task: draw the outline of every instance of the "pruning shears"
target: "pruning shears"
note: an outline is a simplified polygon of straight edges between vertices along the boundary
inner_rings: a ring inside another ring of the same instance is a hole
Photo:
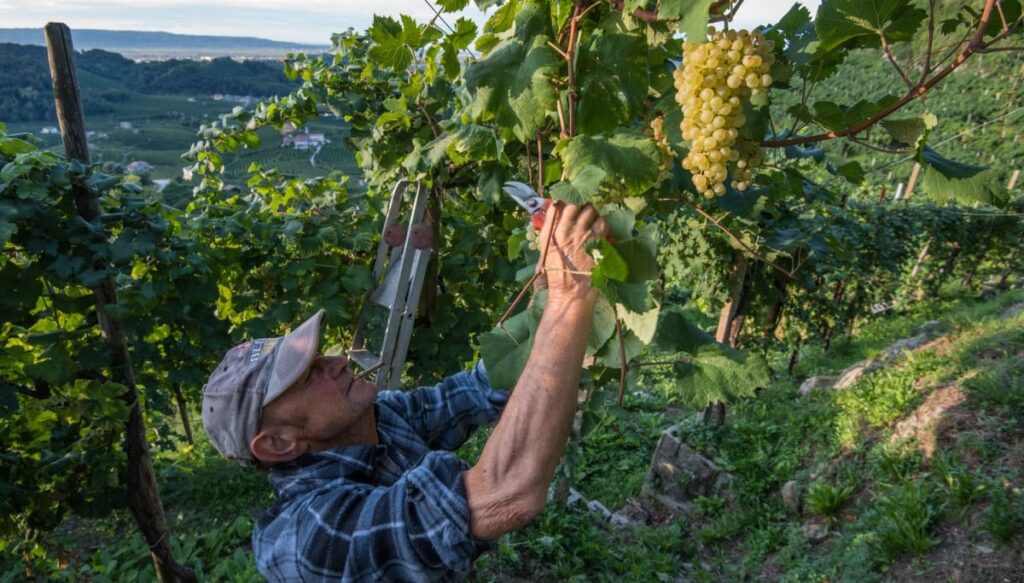
[[[553,200],[542,197],[532,187],[525,183],[517,181],[509,181],[504,183],[503,190],[513,198],[517,204],[527,211],[530,216],[530,220],[535,229],[539,232],[543,227],[547,210],[551,205]]]

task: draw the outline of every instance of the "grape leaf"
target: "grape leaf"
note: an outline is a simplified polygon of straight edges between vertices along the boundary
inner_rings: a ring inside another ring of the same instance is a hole
[[[709,9],[713,0],[659,0],[658,5],[658,15],[660,19],[667,20],[679,19],[678,29],[685,35],[687,41],[700,43],[706,41],[709,15]]]
[[[595,259],[595,265],[592,271],[592,277],[595,281],[602,283],[606,280],[627,281],[629,270],[627,263],[612,244],[605,239],[588,241],[587,248]],[[597,287],[602,288],[603,284]]]
[[[766,363],[759,355],[730,349],[720,345],[702,347],[695,352],[691,358],[677,362],[673,366],[675,384],[679,394],[687,405],[696,409],[701,409],[713,403],[734,401],[738,397],[753,396],[757,388],[766,386],[770,379],[770,373]]]
[[[852,184],[859,184],[864,181],[866,174],[861,165],[857,161],[852,161],[835,168],[834,173],[842,177]]]
[[[558,72],[559,58],[548,44],[550,39],[545,16],[535,4],[531,3],[523,7],[516,17],[515,35],[499,42],[486,57],[467,66],[464,72],[465,88],[471,97],[465,112],[471,120],[478,122],[493,121],[499,125],[511,127],[516,137],[523,142],[533,139],[535,131],[543,124],[548,112],[555,109],[555,95],[550,78]]]
[[[504,391],[512,389],[526,364],[533,342],[533,337],[540,319],[540,310],[532,306],[508,319],[502,328],[496,328],[479,336],[480,355],[484,362],[491,386]]]
[[[572,139],[560,152],[567,176],[572,180],[590,166],[598,166],[607,173],[601,182],[602,187],[621,192],[626,196],[639,195],[655,185],[658,179],[661,160],[661,154],[655,141],[634,130],[619,129],[611,137],[581,135]]]
[[[587,354],[594,354],[614,335],[616,326],[615,314],[611,304],[604,297],[600,297],[596,303],[587,344]]]
[[[816,21],[816,29],[821,48],[827,52],[853,39],[859,39],[864,46],[873,47],[880,46],[880,37],[883,33],[889,43],[910,40],[927,15],[925,11],[914,6],[911,0],[824,0],[818,9]]]
[[[621,369],[622,357],[620,353],[620,343],[617,335],[613,335],[597,353],[595,356],[595,365],[616,369]],[[625,355],[625,362],[628,363],[639,355],[643,349],[644,344],[629,330],[623,330],[623,338],[622,343]]]
[[[437,4],[446,12],[455,12],[464,9],[468,4],[469,0],[437,0]]]
[[[587,166],[573,180],[568,182],[564,181],[558,182],[549,189],[549,195],[554,200],[560,200],[575,205],[581,205],[592,201],[599,189],[601,182],[605,179],[606,173],[600,168],[596,166]]]
[[[714,338],[687,319],[681,306],[671,306],[661,310],[658,328],[654,340],[656,346],[661,350],[668,352],[682,352],[693,353],[703,346],[715,343]]]
[[[587,134],[609,132],[631,120],[637,115],[648,92],[649,80],[646,56],[648,51],[645,37],[640,34],[607,33],[592,36],[590,41],[581,45],[577,63],[576,80],[580,96],[577,108],[577,121],[579,132]]]
[[[638,313],[628,309],[625,305],[618,304],[618,314],[624,326],[635,334],[638,340],[644,344],[650,343],[654,337],[659,320],[660,309],[656,304],[654,308],[641,313]]]

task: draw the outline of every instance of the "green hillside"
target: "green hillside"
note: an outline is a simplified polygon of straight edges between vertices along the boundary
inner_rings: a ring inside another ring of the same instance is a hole
[[[239,62],[226,57],[205,61],[175,59],[137,63],[116,53],[98,49],[78,53],[76,60],[84,108],[87,114],[103,114],[122,110],[120,104],[131,98],[131,94],[209,96],[217,93],[263,97],[287,94],[296,86],[283,75],[281,64],[271,61],[251,61]],[[0,43],[0,98],[0,119],[10,122],[54,120],[47,55],[45,47]]]

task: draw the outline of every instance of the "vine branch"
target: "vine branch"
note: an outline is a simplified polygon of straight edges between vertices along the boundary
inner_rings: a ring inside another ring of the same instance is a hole
[[[955,70],[975,53],[987,51],[992,44],[1005,38],[1010,31],[1005,31],[987,42],[984,39],[985,30],[991,17],[996,0],[987,0],[977,28],[968,44],[952,62],[929,79],[910,88],[903,97],[861,123],[842,130],[826,132],[821,134],[763,141],[761,146],[773,148],[812,143],[847,137],[860,133],[909,103],[923,96],[928,90]]]

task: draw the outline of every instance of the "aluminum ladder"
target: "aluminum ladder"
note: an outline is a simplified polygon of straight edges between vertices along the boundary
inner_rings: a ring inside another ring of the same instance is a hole
[[[399,216],[410,182],[403,179],[396,184],[391,195],[372,273],[374,286],[364,299],[352,343],[352,348],[348,353],[350,360],[365,371],[377,368],[374,380],[379,390],[399,389],[420,296],[434,243],[432,226],[424,221],[429,194],[421,182],[416,182],[411,214],[407,226],[400,223]],[[377,355],[367,348],[364,335],[371,312],[377,305],[388,310],[385,332]]]

